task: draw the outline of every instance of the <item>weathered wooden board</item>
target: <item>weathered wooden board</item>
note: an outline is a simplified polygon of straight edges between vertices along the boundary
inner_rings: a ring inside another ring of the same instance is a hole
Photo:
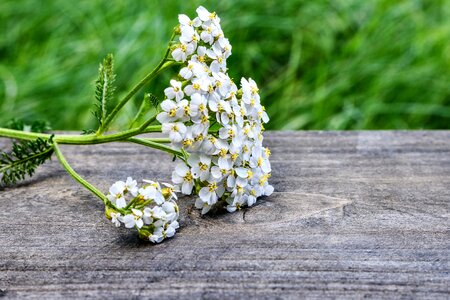
[[[272,149],[273,176],[271,181],[277,190],[272,196],[261,200],[256,207],[231,214],[202,217],[192,209],[192,199],[182,199],[182,227],[174,238],[156,246],[142,242],[131,232],[114,228],[104,217],[101,203],[69,177],[55,159],[41,168],[34,177],[15,187],[0,191],[0,297],[7,299],[35,298],[40,299],[75,297],[223,299],[228,298],[297,298],[301,297],[322,298],[422,298],[445,299],[450,297],[450,131],[416,132],[267,132],[266,144]],[[173,166],[170,157],[140,146],[125,144],[108,144],[92,146],[64,146],[63,150],[73,167],[101,189],[106,190],[112,182],[129,176],[169,181]]]

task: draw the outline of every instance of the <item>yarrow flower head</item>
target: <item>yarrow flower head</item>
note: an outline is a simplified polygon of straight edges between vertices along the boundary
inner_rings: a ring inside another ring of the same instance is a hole
[[[203,215],[208,212],[215,206],[224,208],[230,212],[255,204],[258,197],[270,195],[274,189],[268,182],[271,173],[270,150],[263,146],[264,124],[270,120],[260,101],[259,89],[255,81],[250,78],[241,78],[239,88],[228,74],[227,61],[232,51],[231,44],[222,31],[219,16],[203,7],[198,7],[196,17],[192,19],[185,15],[179,15],[178,39],[172,44],[170,54],[181,66],[176,78],[172,78],[164,92],[165,98],[160,105],[160,111],[156,118],[161,125],[161,132],[168,136],[174,150],[184,155],[175,156],[180,159],[172,173],[173,186],[166,183],[163,189],[159,183],[146,180],[141,187],[129,176],[126,181],[118,181],[112,185],[107,196],[111,207],[106,213],[116,227],[136,228],[140,237],[156,243],[174,235],[179,226],[178,221],[179,214],[175,192],[180,192],[186,195],[196,194],[195,208],[201,209]]]
[[[271,168],[269,159],[270,151],[262,145],[264,126],[270,119],[260,101],[259,90],[255,81],[250,78],[241,78],[240,89],[228,75],[227,60],[231,55],[232,47],[222,30],[218,15],[201,6],[196,10],[197,15],[193,20],[185,15],[179,15],[179,37],[177,43],[173,46],[171,54],[174,60],[182,63],[178,76],[170,81],[170,85],[165,91],[166,99],[161,103],[162,112],[156,117],[162,125],[162,132],[168,134],[173,146],[189,154],[189,159],[180,162],[172,174],[172,181],[183,194],[189,195],[193,193],[199,194],[194,206],[206,213],[215,205],[221,205],[231,212],[245,206],[252,206],[258,197],[271,194],[274,188],[268,184]]]
[[[126,182],[118,181],[111,186],[110,193],[107,197],[113,205],[106,210],[107,217],[111,219],[112,223],[117,227],[123,226],[127,228],[135,228],[138,232],[140,237],[155,243],[158,243],[165,239],[173,236],[179,227],[178,220],[179,214],[179,210],[176,202],[175,187],[169,184],[164,184],[164,187],[155,181],[144,180],[144,184],[140,187],[137,186],[137,182],[130,177],[128,177]]]

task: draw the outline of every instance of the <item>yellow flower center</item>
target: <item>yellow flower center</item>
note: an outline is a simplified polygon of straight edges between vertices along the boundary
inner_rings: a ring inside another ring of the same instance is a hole
[[[260,167],[261,166],[263,161],[262,157],[259,157],[257,163],[258,166]]]
[[[204,135],[201,133],[195,137],[194,140],[197,141],[202,141],[204,139]]]
[[[210,183],[208,187],[209,187],[209,191],[212,192],[216,190],[217,189],[217,185],[214,181],[213,183]]]
[[[176,108],[174,108],[170,110],[168,114],[170,117],[175,117],[176,113]]]
[[[189,115],[191,111],[190,107],[186,105],[184,108],[184,113],[187,117]]]
[[[224,157],[227,155],[228,150],[226,149],[221,149],[219,153],[219,156]]]
[[[208,122],[209,120],[209,115],[203,115],[201,121],[203,124]]]
[[[184,147],[188,147],[192,145],[193,144],[193,140],[189,139],[184,139],[186,140],[183,140],[182,144]]]
[[[189,172],[187,173],[185,173],[187,174],[183,177],[184,181],[188,182],[192,182],[193,181],[193,177],[191,173]]]

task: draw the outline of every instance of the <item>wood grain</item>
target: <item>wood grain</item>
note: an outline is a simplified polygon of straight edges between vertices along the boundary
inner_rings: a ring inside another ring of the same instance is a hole
[[[176,299],[273,298],[415,298],[446,299],[450,298],[450,131],[419,131],[413,132],[375,131],[371,132],[267,132],[266,144],[272,149],[273,174],[271,181],[277,191],[271,196],[260,200],[256,206],[236,213],[202,217],[192,207],[193,199],[181,199],[181,227],[176,237],[156,246],[142,242],[133,233],[113,227],[104,217],[102,204],[69,177],[55,159],[39,169],[35,176],[14,187],[0,190],[0,298],[9,299],[94,298],[172,298]],[[112,182],[129,176],[169,181],[173,164],[169,156],[135,145],[115,143],[95,146],[63,146],[63,151],[75,169],[102,190],[106,190]],[[3,149],[9,145],[4,139],[0,144]]]

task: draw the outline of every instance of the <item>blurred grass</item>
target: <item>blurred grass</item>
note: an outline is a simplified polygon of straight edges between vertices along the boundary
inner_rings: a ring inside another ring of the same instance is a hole
[[[2,0],[0,6],[0,125],[13,117],[31,120],[46,119],[57,129],[82,129],[94,127],[95,121],[90,112],[94,101],[93,86],[99,62],[109,51],[115,55],[119,97],[124,94],[159,61],[180,12],[195,15],[195,8],[201,4],[220,15],[224,31],[233,45],[233,54],[229,61],[230,74],[237,80],[242,76],[254,78],[258,83],[271,120],[267,127],[271,129],[389,129],[450,128],[450,1],[333,0],[315,0],[264,1],[258,0],[212,1],[117,1],[107,0],[73,1],[59,0]],[[162,97],[162,91],[169,78],[167,74],[146,89]],[[125,124],[137,109],[138,100],[126,107],[126,116],[118,122]]]

